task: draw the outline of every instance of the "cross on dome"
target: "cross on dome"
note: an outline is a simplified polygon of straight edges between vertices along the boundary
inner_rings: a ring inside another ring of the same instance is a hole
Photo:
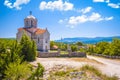
[[[32,15],[32,11],[28,12],[31,14],[29,15]]]

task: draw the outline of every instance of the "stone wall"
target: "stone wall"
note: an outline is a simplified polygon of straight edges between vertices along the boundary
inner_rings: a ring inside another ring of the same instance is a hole
[[[58,52],[38,52],[38,57],[41,58],[54,57],[86,57],[86,53],[80,52],[71,52],[68,54],[61,54]]]
[[[95,54],[92,56],[97,56],[106,58],[115,59],[120,59],[120,56],[112,56],[99,54]]]

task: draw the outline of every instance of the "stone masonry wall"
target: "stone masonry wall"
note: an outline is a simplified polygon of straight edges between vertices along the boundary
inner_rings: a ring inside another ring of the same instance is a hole
[[[38,52],[38,57],[41,58],[56,57],[86,57],[86,53],[80,52],[71,52],[68,54],[61,54],[58,52]]]

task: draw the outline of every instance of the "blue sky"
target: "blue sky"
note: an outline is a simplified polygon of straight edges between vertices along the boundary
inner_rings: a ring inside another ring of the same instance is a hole
[[[38,27],[43,29],[47,27],[51,35],[51,40],[54,40],[62,38],[75,37],[99,37],[116,36],[120,36],[120,0],[0,0],[0,36],[1,38],[5,37],[4,38],[16,37],[17,29],[21,27],[24,27],[24,18],[28,16],[29,15],[29,11],[32,11],[32,15],[35,16],[38,20]]]

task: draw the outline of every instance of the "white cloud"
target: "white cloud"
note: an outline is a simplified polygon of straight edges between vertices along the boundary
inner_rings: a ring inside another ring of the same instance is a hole
[[[120,8],[120,5],[119,4],[109,3],[108,2],[108,6],[112,7],[113,8]]]
[[[10,8],[17,8],[15,9],[19,10],[23,7],[20,7],[20,5],[29,3],[31,1],[29,0],[16,0],[13,4],[9,1],[11,0],[5,0],[4,3],[4,5]]]
[[[90,21],[94,21],[97,22],[103,20],[104,20],[99,13],[92,13],[92,15],[88,17],[89,22]]]
[[[83,15],[81,16],[76,16],[78,17],[73,16],[69,18],[68,23],[68,24],[73,25],[77,25],[77,24],[86,22],[88,20],[87,17],[88,16]]]
[[[113,19],[113,16],[109,17],[107,17],[104,19],[108,21]]]
[[[93,0],[93,2],[104,2],[109,3],[111,1],[109,0]]]
[[[86,8],[81,10],[82,13],[87,13],[91,11],[92,7],[86,7]]]
[[[93,2],[104,2],[104,0],[93,0]]]
[[[114,4],[116,3],[110,3],[110,0],[93,0],[93,2],[106,2],[109,7],[114,8],[120,8],[120,3]]]
[[[4,5],[10,8],[13,8],[12,3],[11,4],[9,0],[5,0],[4,3]]]
[[[110,1],[111,0],[106,0],[106,3],[109,3]]]
[[[60,23],[60,24],[64,22],[64,20],[59,20],[58,23]]]
[[[66,22],[68,28],[69,27],[74,28],[75,26],[81,23],[90,22],[95,22],[104,21],[108,21],[113,19],[113,16],[109,17],[103,17],[98,13],[93,13],[89,16],[85,15],[77,16],[72,16],[68,19],[65,20],[67,21],[63,20],[61,20],[59,21],[65,22]]]
[[[44,1],[41,2],[39,7],[41,11],[42,10],[46,10],[44,9],[53,10],[57,10],[64,11],[73,10],[73,6],[75,6],[73,4],[65,1],[64,3],[62,0],[58,0],[56,1],[51,2],[53,1],[46,2]]]

